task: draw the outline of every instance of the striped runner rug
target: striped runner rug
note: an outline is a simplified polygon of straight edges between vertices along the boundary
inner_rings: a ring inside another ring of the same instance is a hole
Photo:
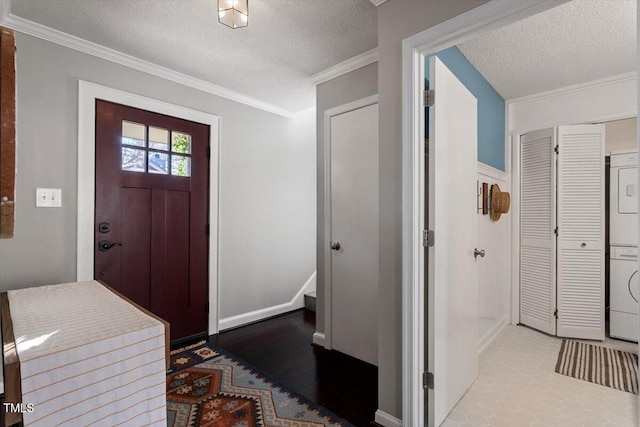
[[[638,394],[638,356],[632,353],[587,343],[565,339],[562,343],[555,371],[560,374],[631,393]]]

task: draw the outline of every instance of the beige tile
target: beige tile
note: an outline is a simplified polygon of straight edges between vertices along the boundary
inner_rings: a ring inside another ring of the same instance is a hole
[[[594,426],[637,427],[638,396],[560,375],[553,372],[562,340],[519,326],[506,326],[480,357],[480,376],[442,425],[448,427],[478,427],[482,426],[501,427],[589,427]],[[618,342],[606,341],[607,346],[630,349],[634,346]]]

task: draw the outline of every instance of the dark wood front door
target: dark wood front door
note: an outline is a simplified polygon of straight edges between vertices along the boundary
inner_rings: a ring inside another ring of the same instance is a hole
[[[98,100],[96,104],[96,189],[95,212],[95,264],[94,277],[103,281],[137,303],[170,323],[172,341],[207,331],[208,299],[208,168],[209,126],[104,101]]]

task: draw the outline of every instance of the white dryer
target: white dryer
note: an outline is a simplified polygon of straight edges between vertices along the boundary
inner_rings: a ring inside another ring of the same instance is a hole
[[[610,158],[610,246],[638,246],[638,168],[637,151],[612,151]]]
[[[637,342],[639,330],[638,309],[638,302],[640,295],[638,272],[638,249],[634,247],[612,247],[610,261],[610,337],[618,338]]]

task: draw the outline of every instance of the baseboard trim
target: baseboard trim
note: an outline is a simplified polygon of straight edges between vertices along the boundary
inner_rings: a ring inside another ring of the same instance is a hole
[[[304,307],[304,294],[315,290],[316,286],[316,272],[314,271],[310,277],[289,302],[270,307],[265,308],[225,318],[219,320],[219,331],[233,328],[251,323],[291,311]]]
[[[479,354],[482,354],[488,347],[495,338],[504,328],[508,324],[506,317],[503,317],[499,322],[480,339],[479,346]]]
[[[325,333],[317,332],[316,331],[313,335],[313,344],[326,348],[325,344],[326,342],[326,338]]]
[[[375,414],[375,422],[385,427],[402,427],[402,420],[401,420],[378,409]]]

